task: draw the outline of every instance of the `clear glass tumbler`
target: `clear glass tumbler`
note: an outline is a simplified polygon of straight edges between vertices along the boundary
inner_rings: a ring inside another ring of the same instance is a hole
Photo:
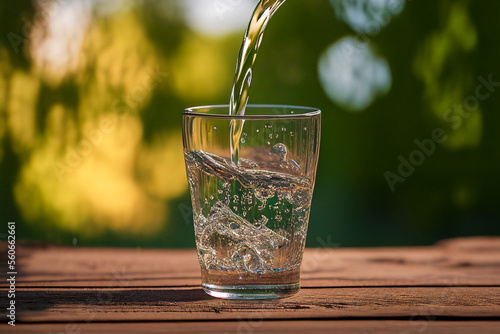
[[[319,109],[291,106],[267,105],[248,105],[245,116],[230,116],[228,105],[190,108],[183,111],[183,136],[185,160],[192,202],[196,243],[202,275],[202,286],[207,293],[215,297],[231,299],[255,299],[284,297],[299,291],[300,268],[306,236],[319,152],[321,113]],[[237,154],[231,158],[231,146]]]

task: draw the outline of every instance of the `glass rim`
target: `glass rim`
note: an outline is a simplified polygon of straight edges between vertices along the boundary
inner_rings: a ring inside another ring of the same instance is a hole
[[[317,108],[300,106],[290,105],[268,104],[251,104],[247,105],[247,108],[283,108],[299,110],[304,112],[293,114],[251,115],[240,115],[218,114],[197,112],[197,110],[204,109],[217,109],[224,108],[229,109],[229,103],[224,105],[212,105],[193,107],[187,108],[183,110],[183,116],[190,116],[211,118],[243,120],[258,119],[290,119],[309,118],[321,115],[321,110]]]

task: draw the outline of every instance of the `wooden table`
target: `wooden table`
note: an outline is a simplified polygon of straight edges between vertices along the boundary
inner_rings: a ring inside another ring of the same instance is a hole
[[[195,250],[168,250],[17,246],[16,309],[16,327],[1,324],[0,332],[37,333],[181,333],[196,332],[219,333],[255,333],[259,332],[288,333],[422,333],[500,333],[500,238],[470,238],[449,240],[427,247],[369,248],[322,248],[306,250],[302,270],[301,292],[287,299],[260,301],[233,301],[216,299],[206,295],[200,287],[200,274]],[[2,318],[7,304],[7,285],[2,278],[1,288]]]

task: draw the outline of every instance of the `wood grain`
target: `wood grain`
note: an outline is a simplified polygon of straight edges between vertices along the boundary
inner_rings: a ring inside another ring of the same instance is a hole
[[[24,324],[15,328],[0,325],[0,333],[34,334],[45,333],[83,333],[88,334],[103,333],[116,334],[141,333],[202,333],[213,334],[236,333],[240,334],[261,333],[311,333],[318,334],[322,333],[351,334],[467,334],[475,333],[488,334],[499,333],[499,323],[492,321],[436,321],[425,319],[401,320],[378,320],[356,321],[350,320],[336,321],[260,321],[251,319],[234,322],[208,322],[204,321],[182,322],[121,323],[85,323],[63,324]]]
[[[500,285],[500,238],[474,238],[444,242],[430,247],[372,248],[359,249],[331,248],[306,249],[302,267],[302,287],[357,286],[411,286]],[[95,248],[46,247],[20,249],[21,258],[18,267],[18,287],[167,287],[194,287],[200,285],[200,271],[195,250],[117,249]],[[0,286],[7,286],[3,279]]]
[[[202,326],[208,333],[301,332],[323,333],[327,332],[380,333],[500,333],[500,237],[447,240],[427,247],[366,248],[328,248],[306,249],[302,269],[301,281],[302,289],[297,295],[285,299],[266,301],[230,301],[211,298],[200,287],[200,273],[195,250],[125,249],[23,246],[17,247],[16,308],[18,325],[14,330],[19,333],[46,332],[68,332],[67,326],[78,326],[80,332],[121,332],[175,332],[186,333],[195,331]],[[6,294],[7,286],[3,277],[0,284],[0,294]],[[6,307],[7,298],[0,298],[0,308]],[[2,333],[12,331],[13,327],[0,327]],[[2,276],[7,272],[1,266]]]
[[[286,299],[266,301],[232,301],[217,299],[208,296],[200,288],[184,288],[164,289],[158,288],[144,289],[52,290],[54,289],[20,291],[16,299],[18,305],[19,317],[23,322],[66,321],[84,322],[89,321],[116,321],[207,320],[236,320],[247,317],[249,313],[260,319],[292,319],[391,318],[396,317],[405,318],[425,316],[484,318],[500,318],[500,288],[482,287],[454,287],[446,288],[415,287],[379,288],[368,287],[364,288],[325,288],[315,289],[305,288],[298,294]]]

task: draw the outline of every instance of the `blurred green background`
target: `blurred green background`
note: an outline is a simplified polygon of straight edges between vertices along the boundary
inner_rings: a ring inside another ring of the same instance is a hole
[[[47,0],[43,1],[1,1],[0,6],[0,194],[2,230],[6,230],[8,221],[17,221],[17,238],[58,244],[148,247],[194,247],[192,218],[182,152],[181,115],[183,107],[228,103],[237,55],[255,0],[169,0],[161,1]],[[293,104],[319,107],[323,112],[321,152],[307,242],[309,247],[339,244],[345,246],[421,245],[456,236],[500,234],[500,130],[500,48],[499,1],[309,0],[287,0],[269,24],[255,68],[249,103]],[[441,130],[437,144],[432,132]],[[426,144],[421,149],[415,141]]]

